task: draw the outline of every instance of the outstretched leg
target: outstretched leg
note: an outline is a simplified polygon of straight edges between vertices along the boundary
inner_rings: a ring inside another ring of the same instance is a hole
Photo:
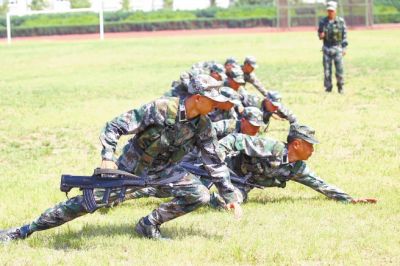
[[[197,177],[187,172],[180,166],[177,165],[164,171],[161,175],[163,179],[167,177],[169,178],[176,176],[176,181],[157,187],[160,193],[174,197],[172,201],[162,204],[148,215],[140,220],[136,227],[136,232],[141,235],[150,238],[154,238],[158,239],[162,238],[159,228],[160,225],[166,222],[193,211],[203,205],[208,204],[210,198],[209,191],[201,182]]]
[[[7,242],[19,239],[23,239],[29,236],[33,233],[37,231],[47,230],[48,229],[59,226],[74,219],[89,213],[85,205],[82,194],[72,198],[58,204],[53,207],[48,209],[44,212],[36,219],[32,222],[21,227],[11,229],[0,232],[0,242]],[[96,203],[101,204],[104,193],[104,190],[99,189],[94,191]],[[111,202],[116,200],[119,190],[112,190],[110,198]]]

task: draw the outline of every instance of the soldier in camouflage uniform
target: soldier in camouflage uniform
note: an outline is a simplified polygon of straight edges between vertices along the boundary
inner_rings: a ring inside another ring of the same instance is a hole
[[[247,56],[244,61],[243,65],[241,67],[244,73],[244,79],[246,83],[249,83],[253,85],[264,97],[267,96],[267,92],[268,92],[261,82],[257,77],[254,71],[258,66],[256,62],[256,58],[253,56]]]
[[[231,119],[223,120],[216,122],[212,123],[213,129],[215,130],[217,138],[220,139],[232,133],[241,133],[253,136],[257,134],[260,127],[264,125],[263,120],[262,112],[258,108],[254,107],[245,107],[242,116],[240,120]],[[129,191],[126,195],[125,200],[147,197],[154,196],[152,197],[164,198],[168,196],[161,193],[156,189],[151,187],[147,187],[139,190],[133,191]],[[186,155],[182,160],[188,162],[197,164],[201,162],[200,158],[201,158],[200,152],[196,149]],[[211,182],[208,180],[201,180],[207,187]]]
[[[241,101],[241,97],[238,92],[229,87],[222,87],[220,90],[221,94],[228,98],[230,102],[223,104],[224,103],[219,104],[219,108],[215,110],[208,115],[213,123],[222,120],[231,119],[238,120],[240,116],[244,109],[244,108]],[[234,107],[231,107],[230,103],[234,103]]]
[[[201,75],[191,79],[188,92],[192,95],[184,100],[177,98],[161,98],[139,108],[127,112],[108,122],[100,137],[103,148],[102,153],[102,168],[117,168],[138,175],[145,175],[161,184],[154,188],[162,194],[173,197],[172,201],[162,204],[145,217],[141,218],[134,229],[139,235],[150,238],[158,239],[162,238],[159,228],[161,224],[190,212],[207,203],[210,197],[208,189],[195,177],[177,164],[186,153],[196,146],[201,152],[203,163],[229,207],[234,209],[238,217],[242,213],[234,193],[234,189],[229,177],[229,172],[218,150],[218,143],[210,121],[206,114],[216,107],[218,102],[225,102],[229,100],[217,91],[221,83],[207,75]],[[34,232],[55,227],[88,213],[82,196],[80,194],[47,210],[38,218],[31,223],[18,228],[7,230],[0,233],[0,241],[6,242],[12,240],[26,238]],[[118,160],[113,156],[120,136],[129,134],[136,134],[129,141]],[[100,205],[105,191],[100,189],[95,189],[96,200]],[[115,189],[113,195],[118,195],[121,189]],[[113,196],[112,201],[117,198]]]
[[[213,127],[216,132],[217,138],[220,139],[230,134],[235,133],[242,133],[247,135],[254,136],[258,133],[261,126],[264,126],[263,118],[263,114],[259,108],[253,107],[245,107],[243,112],[242,112],[240,120],[230,119],[222,120],[213,123]]]
[[[295,115],[287,108],[281,103],[281,98],[282,98],[279,92],[275,91],[269,91],[266,96],[264,100],[261,103],[261,109],[263,112],[264,123],[268,126],[270,121],[270,118],[273,117],[277,119],[283,120],[287,120],[290,124],[296,123],[297,119]]]
[[[219,64],[214,61],[206,61],[204,62],[199,62],[193,65],[190,70],[182,73],[179,81],[174,81],[171,86],[172,88],[170,92],[165,95],[168,96],[179,97],[183,98],[189,96],[188,89],[189,83],[191,77],[202,74],[208,74],[215,79],[219,81],[223,81],[227,79],[224,68],[221,64]]]
[[[287,120],[291,123],[297,122],[296,116],[287,108],[281,103],[281,96],[279,92],[273,91],[265,92],[265,98],[260,97],[249,93],[247,91],[242,85],[244,85],[244,75],[242,69],[238,67],[234,67],[228,75],[224,85],[228,86],[236,91],[239,95],[241,103],[245,107],[252,106],[260,108],[263,112],[264,116],[264,122],[268,127],[271,116],[277,119]]]
[[[304,161],[308,159],[312,154],[314,144],[318,143],[314,136],[314,130],[306,126],[292,124],[290,130],[286,144],[272,139],[261,137],[254,137],[242,134],[231,134],[219,141],[221,151],[226,155],[226,161],[231,169],[245,180],[263,187],[277,187],[284,188],[287,182],[291,180],[309,187],[323,194],[329,198],[339,201],[355,203],[360,202],[368,202],[375,203],[376,199],[354,199],[349,195],[338,188],[330,185],[320,178],[310,170]],[[239,199],[244,202],[247,200],[248,194],[253,188],[252,186],[242,185],[235,183],[236,192]],[[215,192],[211,200],[211,205],[217,205],[221,206],[222,199]]]
[[[325,92],[332,92],[332,61],[334,61],[336,72],[337,87],[339,93],[344,93],[344,81],[343,58],[346,53],[346,49],[348,45],[346,25],[343,18],[336,16],[336,11],[337,3],[333,1],[329,1],[327,4],[327,17],[323,18],[319,23],[318,34],[320,40],[323,40],[323,49],[322,47],[323,54],[324,82]]]
[[[250,94],[248,92],[244,87],[245,82],[244,77],[244,73],[240,66],[236,65],[231,69],[232,70],[228,73],[227,71],[227,78],[224,83],[224,86],[230,87],[231,88],[237,92],[240,96],[240,100],[242,103],[243,107],[250,106],[255,106],[255,103],[258,99],[258,97]]]
[[[227,58],[224,64],[225,70],[226,75],[230,75],[229,74],[234,67],[238,66],[238,64],[237,60],[233,57],[228,57],[230,58]]]

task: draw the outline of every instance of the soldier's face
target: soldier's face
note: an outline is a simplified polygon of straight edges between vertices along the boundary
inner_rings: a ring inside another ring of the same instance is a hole
[[[236,91],[240,88],[241,84],[239,83],[238,83],[231,78],[228,78],[228,83],[229,87],[235,90]]]
[[[227,63],[229,64],[225,64],[225,69],[227,73],[231,72],[232,68],[233,68],[233,64]]]
[[[196,98],[196,108],[199,114],[203,115],[207,115],[208,114],[216,108],[218,108],[217,107],[219,103],[207,97],[198,95],[200,96]]]
[[[332,10],[327,10],[327,14],[328,18],[332,20],[333,19],[336,17],[336,11]]]
[[[223,80],[222,79],[220,75],[216,72],[212,71],[210,74],[210,76],[219,81]]]
[[[249,121],[244,118],[242,118],[241,121],[241,133],[246,134],[251,136],[255,136],[258,132],[260,127],[252,125]]]
[[[243,69],[242,69],[244,73],[249,74],[254,70],[254,68],[251,64],[247,63],[246,62],[243,66]]]
[[[264,105],[265,109],[270,112],[274,112],[278,110],[280,108],[278,107],[273,105],[270,100],[266,99],[265,98]]]
[[[312,154],[314,150],[313,146],[314,145],[302,139],[300,140],[299,138],[299,144],[296,150],[297,156],[299,159],[300,160],[307,160]]]

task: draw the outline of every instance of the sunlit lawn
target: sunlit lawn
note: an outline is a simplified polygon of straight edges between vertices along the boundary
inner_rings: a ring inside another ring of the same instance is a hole
[[[399,179],[400,117],[400,64],[400,31],[350,31],[349,37],[350,46],[345,61],[346,82],[345,95],[323,93],[321,45],[313,32],[268,34],[129,39],[65,42],[15,42],[11,47],[0,44],[0,229],[28,223],[43,211],[66,198],[59,190],[60,175],[64,173],[89,174],[100,162],[99,132],[107,121],[123,112],[161,96],[181,72],[197,61],[215,59],[221,62],[232,55],[241,60],[247,55],[256,55],[260,67],[256,72],[266,86],[280,91],[284,97],[284,102],[302,122],[315,128],[320,142],[308,165],[324,179],[356,197],[377,197],[378,205],[347,205],[334,202],[307,188],[290,181],[285,189],[273,188],[251,192],[249,201],[244,207],[245,217],[237,222],[230,214],[204,208],[163,225],[161,230],[175,241],[159,242],[138,238],[133,229],[138,219],[158,206],[160,199],[145,199],[129,202],[109,211],[85,216],[58,228],[35,234],[27,240],[0,247],[0,265],[44,265],[48,264],[89,265],[264,264],[293,265],[400,265],[400,183]],[[268,135],[284,140],[288,124],[273,120]]]

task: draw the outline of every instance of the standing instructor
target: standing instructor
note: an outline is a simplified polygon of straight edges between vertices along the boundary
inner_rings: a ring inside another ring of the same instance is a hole
[[[322,19],[319,23],[318,34],[320,40],[323,40],[323,49],[322,47],[323,54],[324,82],[325,92],[331,92],[333,87],[332,82],[332,61],[334,61],[336,72],[337,87],[340,94],[344,93],[344,84],[343,57],[346,53],[346,47],[348,46],[346,25],[343,18],[336,16],[337,2],[333,1],[329,1],[327,4],[327,16]]]

